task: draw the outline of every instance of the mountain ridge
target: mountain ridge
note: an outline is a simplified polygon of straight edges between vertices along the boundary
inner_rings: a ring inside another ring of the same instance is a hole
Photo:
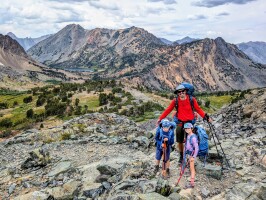
[[[255,63],[234,45],[227,43],[221,38],[211,39],[207,38],[180,45],[173,46],[164,44],[161,40],[152,34],[141,28],[135,27],[124,29],[115,30],[98,28],[90,30],[86,30],[79,26],[74,24],[67,26],[51,37],[41,42],[27,51],[32,57],[52,67],[59,68],[88,68],[95,72],[91,75],[96,75],[103,78],[121,78],[131,84],[138,84],[155,89],[173,89],[179,83],[183,81],[188,81],[196,84],[199,90],[223,90],[242,89],[258,87],[262,87],[266,85],[265,79],[266,75],[265,66]],[[80,39],[77,33],[72,35],[71,42],[60,45],[67,38],[71,38],[69,30],[79,30],[83,33]],[[75,41],[77,45],[75,50],[70,50]],[[53,47],[45,48],[53,43]],[[52,54],[48,48],[52,48]],[[77,36],[79,40],[75,39]]]

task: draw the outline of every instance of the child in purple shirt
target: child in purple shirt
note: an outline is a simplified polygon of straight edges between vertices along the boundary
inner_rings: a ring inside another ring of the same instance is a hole
[[[190,170],[191,174],[191,178],[190,183],[187,187],[188,188],[194,188],[195,184],[194,182],[195,176],[195,159],[197,155],[199,150],[198,141],[196,136],[193,132],[193,125],[190,123],[185,123],[184,126],[185,132],[187,133],[187,137],[185,147],[185,151],[184,151],[187,155],[191,155],[189,157]]]

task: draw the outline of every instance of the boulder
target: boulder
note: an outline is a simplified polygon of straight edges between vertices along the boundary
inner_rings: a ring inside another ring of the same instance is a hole
[[[51,177],[59,175],[61,173],[63,173],[71,169],[72,167],[71,168],[72,163],[69,161],[64,161],[59,163],[48,173],[49,178],[50,177]]]
[[[59,200],[64,200],[73,199],[76,192],[77,192],[79,184],[80,184],[79,182],[74,180],[70,180],[70,181],[66,183],[61,187],[53,187],[55,188],[47,189],[46,192],[48,193],[56,199]]]
[[[38,200],[36,199],[41,200],[47,200],[50,195],[43,192],[37,191],[33,191],[35,192],[31,192],[27,194],[20,195],[14,198],[14,200]]]
[[[138,194],[139,199],[142,200],[167,200],[169,199],[157,193],[153,192],[152,193]]]

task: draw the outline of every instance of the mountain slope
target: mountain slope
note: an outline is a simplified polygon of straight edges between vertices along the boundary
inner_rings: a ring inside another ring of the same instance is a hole
[[[221,37],[214,40],[206,39],[180,46],[164,49],[164,63],[160,64],[155,64],[154,68],[146,72],[131,77],[129,82],[133,82],[140,85],[146,85],[150,87],[158,89],[163,87],[172,89],[179,83],[183,81],[187,81],[192,83],[196,86],[197,90],[219,90],[242,89],[266,86],[266,69],[264,65],[256,64],[252,61],[234,45],[226,43]]]
[[[258,63],[266,64],[266,43],[264,42],[246,42],[248,43],[243,43],[237,44],[238,48],[246,54],[254,61]]]
[[[25,38],[18,38],[14,33],[10,32],[6,34],[11,37],[11,38],[15,40],[23,47],[25,51],[27,50],[36,44],[45,39],[51,36],[51,34],[42,36],[37,38],[33,38],[29,37]]]
[[[57,33],[46,39],[42,41],[28,50],[28,54],[33,58],[45,64],[49,65],[62,62],[67,60],[72,57],[70,56],[75,56],[75,52],[79,50],[86,42],[87,34],[88,36],[88,31],[84,29],[79,25],[76,25],[72,24],[67,26]]]
[[[21,45],[17,41],[6,35],[6,36],[0,34],[0,87],[8,87],[14,89],[20,89],[25,86],[32,84],[37,81],[42,81],[54,79],[55,80],[66,80],[66,76],[63,72],[58,72],[43,65],[37,62],[28,56]]]
[[[199,39],[191,38],[187,36],[188,37],[185,37],[179,40],[174,41],[173,43],[176,44],[181,44],[179,45],[184,44],[190,43],[194,41],[201,40]]]
[[[234,45],[226,43],[222,38],[200,40],[180,45],[172,46],[165,45],[161,40],[143,29],[135,27],[117,30],[103,29],[97,28],[89,31],[84,29],[78,25],[69,25],[51,37],[43,41],[31,48],[28,52],[33,58],[52,67],[59,68],[85,68],[95,72],[91,75],[96,75],[105,78],[121,78],[129,84],[137,85],[137,84],[156,89],[173,89],[179,83],[183,81],[193,82],[198,90],[219,90],[242,89],[266,86],[266,71],[264,65],[256,64],[250,59]]]

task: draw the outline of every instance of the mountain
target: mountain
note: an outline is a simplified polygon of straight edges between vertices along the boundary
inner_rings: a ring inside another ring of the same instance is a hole
[[[36,44],[45,39],[51,36],[51,34],[42,36],[37,38],[25,37],[27,38],[18,38],[14,33],[10,32],[6,34],[11,37],[11,38],[15,40],[26,50],[27,50]]]
[[[159,38],[163,43],[169,45],[173,44],[173,42],[168,40],[164,38]]]
[[[266,42],[253,42],[249,41],[251,42],[237,44],[238,48],[246,54],[254,61],[258,63],[266,64]]]
[[[177,40],[172,43],[176,44],[184,44],[199,40],[201,39],[199,39],[191,38],[187,36],[187,37],[182,38],[184,39]]]
[[[29,55],[35,59],[52,67],[59,68],[83,68],[93,70],[92,76],[97,76],[105,78],[119,78],[129,84],[146,86],[155,89],[173,89],[179,83],[183,81],[188,81],[194,84],[198,90],[221,90],[242,89],[266,86],[266,73],[265,66],[260,64],[255,63],[234,45],[225,42],[222,38],[197,40],[193,42],[180,45],[166,45],[158,38],[141,28],[133,27],[125,29],[114,30],[97,28],[92,30],[85,30],[81,26],[72,24],[67,26],[57,33],[50,37],[42,41],[27,51]]]
[[[15,85],[25,86],[32,83],[32,81],[42,81],[54,79],[57,80],[66,80],[66,76],[63,72],[58,72],[43,65],[30,58],[20,44],[9,36],[0,34],[0,83],[1,81],[0,87],[13,87]],[[19,89],[18,87],[14,89]]]
[[[153,50],[159,46],[164,44],[157,38],[143,29],[133,27],[126,29],[114,30],[97,28],[92,30],[86,30],[78,25],[73,24],[67,26],[57,33],[28,50],[28,54],[37,60],[50,66],[62,68],[62,67],[73,68],[99,68],[97,69],[110,68],[116,70],[121,70],[128,67],[133,67],[135,62],[139,62],[141,60],[146,60],[145,62],[149,63],[148,59],[153,56]]]

